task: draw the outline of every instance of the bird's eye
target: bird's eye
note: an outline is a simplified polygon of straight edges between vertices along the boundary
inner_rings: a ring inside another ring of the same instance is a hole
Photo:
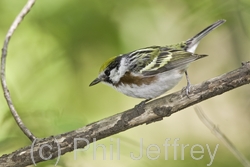
[[[110,71],[109,70],[105,70],[105,72],[104,72],[106,76],[109,76],[110,75]]]

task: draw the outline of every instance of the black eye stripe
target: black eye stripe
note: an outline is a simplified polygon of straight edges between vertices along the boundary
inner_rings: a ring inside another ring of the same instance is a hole
[[[112,84],[114,83],[112,81],[109,77],[105,79],[106,82]]]
[[[104,72],[106,76],[109,76],[110,74],[110,70],[105,70],[105,72]]]
[[[116,57],[114,61],[113,61],[109,64],[107,69],[104,71],[105,75],[109,76],[110,75],[110,71],[116,68],[118,70],[120,66],[120,62],[122,58],[122,56],[117,56],[119,57]]]

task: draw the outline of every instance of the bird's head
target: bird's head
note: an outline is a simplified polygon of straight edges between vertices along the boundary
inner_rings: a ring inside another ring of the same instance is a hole
[[[107,61],[100,67],[99,74],[97,78],[91,82],[89,86],[92,86],[97,84],[101,82],[102,82],[113,85],[119,82],[120,78],[123,76],[127,69],[126,70],[125,62],[126,60],[124,56],[123,58],[121,54],[120,56],[114,57],[111,58]]]

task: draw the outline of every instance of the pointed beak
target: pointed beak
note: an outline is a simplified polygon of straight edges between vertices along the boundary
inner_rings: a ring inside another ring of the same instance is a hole
[[[97,84],[102,81],[100,78],[97,78],[91,82],[89,86],[92,86]]]

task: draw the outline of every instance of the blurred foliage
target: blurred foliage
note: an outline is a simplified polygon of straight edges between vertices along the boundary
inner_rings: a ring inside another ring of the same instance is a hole
[[[223,18],[227,20],[226,24],[217,29],[202,41],[196,53],[205,53],[211,56],[191,65],[189,71],[192,83],[198,83],[226,72],[238,67],[242,61],[249,61],[250,32],[249,28],[250,0],[205,0],[201,1],[197,0],[188,1],[180,0],[140,0],[134,1],[130,0],[122,1],[109,0],[103,1],[99,0],[55,1],[43,0],[37,2],[31,11],[18,28],[12,38],[8,49],[7,66],[7,82],[15,105],[19,114],[26,125],[37,137],[45,137],[62,133],[82,127],[90,123],[130,108],[137,104],[140,100],[127,97],[104,85],[100,85],[89,88],[88,84],[96,77],[100,66],[109,57],[151,45],[165,45],[185,40],[215,21]],[[192,107],[184,112],[180,112],[160,122],[135,128],[97,142],[108,146],[117,143],[115,138],[120,138],[120,160],[107,158],[103,161],[101,148],[98,150],[97,159],[93,160],[93,151],[79,152],[79,158],[75,161],[73,152],[62,156],[59,162],[59,166],[161,166],[206,166],[209,162],[209,156],[207,152],[202,160],[193,160],[188,152],[185,152],[185,160],[181,160],[180,152],[176,161],[173,157],[173,152],[169,152],[169,159],[165,160],[163,151],[157,160],[151,160],[144,156],[141,160],[135,161],[129,156],[131,152],[138,153],[140,138],[144,139],[144,149],[150,144],[157,144],[164,150],[163,145],[166,138],[171,138],[173,143],[174,138],[180,138],[179,143],[194,145],[199,144],[204,145],[208,143],[214,150],[216,143],[220,144],[212,166],[241,166],[237,160],[210,132],[198,119]],[[203,102],[201,106],[240,150],[250,159],[249,148],[250,96],[249,85]],[[32,143],[20,131],[10,113],[3,96],[0,96],[0,155],[8,153]],[[25,3],[25,0],[0,0],[0,32],[1,46],[10,25]],[[39,163],[38,166],[53,166],[56,160]],[[184,80],[170,92],[181,89],[185,84]]]

